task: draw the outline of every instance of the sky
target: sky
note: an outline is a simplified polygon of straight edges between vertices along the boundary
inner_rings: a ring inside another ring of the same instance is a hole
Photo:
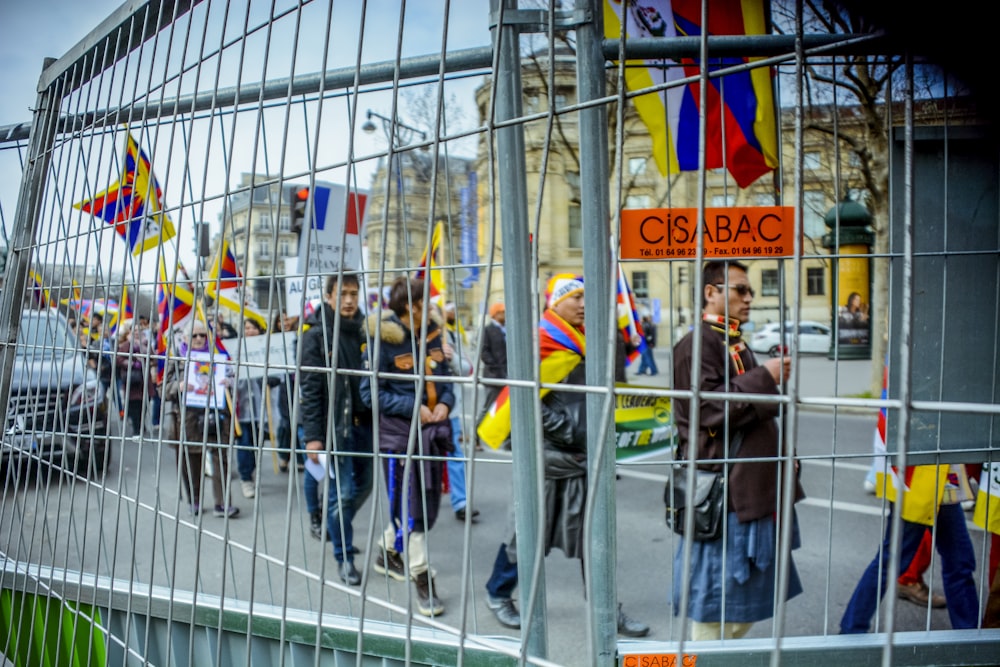
[[[229,17],[223,16],[227,2],[207,0],[190,12],[190,23],[179,22],[174,40],[148,41],[125,69],[88,88],[93,100],[80,108],[115,108],[117,100],[141,99],[141,92],[172,74],[161,92],[152,91],[152,100],[186,92],[211,90],[216,76],[219,88],[321,71],[327,24],[331,26],[326,68],[354,66],[359,40],[363,39],[362,63],[393,60],[398,43],[402,43],[402,57],[440,52],[445,29],[447,50],[489,45],[489,0],[408,2],[400,40],[400,0],[368,0],[363,30],[359,2],[315,2],[305,6],[300,23],[286,10],[298,4],[293,0],[276,0],[273,25],[267,22],[272,0],[229,3]],[[243,172],[280,173],[301,183],[314,170],[317,179],[337,182],[350,178],[345,170],[332,167],[343,162],[352,146],[347,124],[350,113],[348,98],[342,97],[321,105],[307,104],[217,117],[189,125],[148,123],[137,132],[164,192],[164,206],[173,207],[179,232],[178,255],[193,254],[193,222],[202,220],[217,227],[226,188],[236,187]],[[0,127],[30,121],[44,58],[62,56],[122,5],[110,0],[0,0],[0,85]],[[102,229],[70,206],[114,182],[124,147],[124,131],[94,137],[55,167],[61,186],[54,209],[43,216],[61,229],[49,232],[48,239],[79,236],[75,246],[62,246],[54,255],[122,271],[128,259],[108,224]],[[22,156],[8,144],[0,144],[0,208],[6,241],[15,216]],[[466,125],[476,123],[472,94],[482,77],[446,86],[446,94],[466,110]],[[369,92],[357,101],[356,119],[361,124],[366,108],[388,115],[394,105],[391,93]],[[386,137],[380,132],[368,136],[359,132],[352,143],[355,156],[372,156],[386,150]],[[377,163],[374,158],[363,162],[352,177],[364,188]],[[399,115],[413,125],[420,122],[407,116],[406,100],[399,98]],[[244,23],[257,27],[252,36],[239,41]],[[141,271],[144,280],[156,272],[151,260]],[[447,25],[443,22],[445,4],[451,8]],[[77,103],[67,98],[64,109]],[[205,44],[199,43],[205,25]],[[192,63],[204,63],[196,72]],[[325,14],[333,6],[333,19]]]

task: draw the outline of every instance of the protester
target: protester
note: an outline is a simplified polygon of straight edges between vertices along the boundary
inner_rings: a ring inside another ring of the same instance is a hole
[[[204,454],[207,450],[213,470],[212,483],[215,516],[233,518],[239,514],[239,509],[228,502],[230,414],[226,399],[217,385],[227,386],[229,378],[218,379],[217,365],[229,360],[223,352],[212,350],[211,336],[204,322],[196,320],[192,326],[189,345],[182,345],[178,357],[171,358],[167,363],[162,389],[164,418],[171,422],[163,439],[169,438],[177,448],[178,468],[182,489],[186,496],[191,514],[197,516],[201,511],[201,483],[204,472]]]
[[[388,491],[391,522],[379,541],[379,551],[373,569],[402,582],[409,576],[415,583],[419,613],[433,617],[444,613],[444,606],[436,596],[433,573],[429,566],[426,534],[435,524],[439,508],[443,471],[441,460],[429,457],[446,457],[453,448],[449,414],[455,402],[452,384],[445,379],[452,374],[443,351],[443,322],[424,322],[424,281],[403,277],[395,279],[391,286],[387,312],[372,315],[368,321],[369,330],[379,349],[371,354],[376,361],[379,444]],[[362,398],[371,406],[372,398],[371,376],[364,376],[361,385]],[[420,431],[413,440],[413,450],[409,449],[410,428],[415,412],[419,415]],[[409,479],[404,485],[405,464],[408,456],[422,457],[412,460]],[[412,375],[413,379],[393,379],[382,377],[384,373]],[[424,377],[423,390],[419,395],[420,375]],[[425,324],[427,334],[421,339]],[[426,356],[418,356],[423,348]]]
[[[132,320],[126,319],[119,323],[117,331],[118,336],[115,361],[118,385],[124,400],[124,410],[134,435],[142,435],[145,422],[145,408],[148,398],[152,397],[154,384],[149,381],[146,365],[149,349],[148,340],[139,329],[135,328]]]
[[[481,378],[503,379],[507,378],[507,360],[505,314],[505,305],[501,302],[495,302],[490,305],[488,312],[490,320],[484,327],[482,331],[482,342],[480,355],[481,367]],[[483,408],[479,415],[477,422],[481,421],[486,412],[495,401],[503,387],[499,384],[495,385],[485,385]]]
[[[957,464],[950,466],[913,466],[902,473],[907,481],[907,502],[903,510],[902,533],[899,545],[898,563],[900,571],[908,570],[930,525],[934,526],[935,546],[941,558],[942,576],[946,605],[953,629],[972,629],[977,627],[979,619],[978,598],[974,579],[975,557],[961,502],[971,496],[964,465]],[[898,511],[895,502],[890,505],[890,511],[882,544],[860,579],[844,612],[840,625],[842,634],[867,633],[878,603],[885,591],[888,568],[887,556],[891,553],[891,512]],[[911,513],[915,508],[929,508],[918,517]],[[887,488],[885,493],[896,493]]]
[[[641,361],[637,374],[641,375],[646,374],[653,376],[658,375],[658,368],[656,364],[653,351],[656,345],[657,337],[657,326],[653,321],[650,315],[646,314],[641,317],[641,326],[645,342],[645,346],[641,351]]]
[[[306,328],[301,337],[302,352],[301,357],[302,370],[299,376],[301,396],[301,425],[307,455],[313,463],[319,463],[318,452],[327,452],[329,472],[321,470],[326,488],[326,533],[332,537],[334,556],[338,564],[338,573],[345,583],[354,586],[361,584],[361,574],[354,565],[353,518],[370,494],[373,478],[372,416],[370,407],[362,400],[359,375],[343,375],[342,370],[361,370],[364,366],[364,350],[367,344],[364,315],[359,308],[360,293],[358,277],[352,273],[340,277],[333,275],[326,280],[323,305],[306,320]],[[304,490],[314,536],[321,537],[323,513],[318,499],[319,481],[310,471],[304,477]]]
[[[583,560],[584,507],[587,490],[587,446],[586,393],[552,390],[541,396],[542,430],[545,454],[544,485],[545,504],[544,551],[546,555],[554,548],[560,548],[568,557]],[[541,382],[548,384],[582,385],[586,383],[584,319],[584,292],[582,279],[571,274],[559,274],[550,279],[546,293],[546,306],[539,329]],[[500,546],[487,585],[487,603],[501,625],[520,629],[520,615],[512,598],[518,579],[516,533],[511,519],[506,539]],[[618,634],[641,638],[649,633],[649,627],[627,616],[619,603],[617,622]],[[503,428],[509,431],[509,422]]]
[[[450,414],[450,419],[454,449],[446,466],[451,507],[457,520],[464,521],[468,518],[474,524],[478,521],[479,511],[474,509],[467,513],[466,474],[466,462],[462,444],[464,440],[464,431],[462,423],[464,418],[463,407],[463,390],[461,384],[454,384],[455,403]],[[456,328],[449,326],[446,332],[447,339],[443,347],[445,357],[453,371],[464,376],[470,375],[472,371],[471,364],[462,355],[461,350],[467,347]],[[434,316],[440,318],[446,316],[436,304],[431,305]],[[452,303],[451,313],[455,311]]]
[[[267,426],[266,404],[264,398],[265,385],[262,377],[240,377],[237,383],[236,392],[237,415],[239,426],[236,442],[237,448],[236,453],[237,467],[241,482],[241,489],[244,497],[250,499],[256,496],[255,472],[258,466],[258,454]],[[265,333],[253,318],[244,318],[244,337],[256,337]]]
[[[749,402],[736,399],[701,398],[697,432],[691,431],[692,400],[676,399],[673,404],[679,440],[676,460],[687,460],[690,447],[695,446],[697,460],[727,459],[731,445],[741,440],[734,464],[702,465],[698,467],[719,472],[728,468],[725,538],[692,542],[689,567],[683,563],[686,537],[678,539],[673,568],[673,613],[680,614],[682,588],[690,586],[687,615],[691,622],[691,640],[705,640],[743,637],[754,623],[774,616],[775,580],[779,558],[788,557],[787,600],[803,591],[791,554],[777,553],[777,518],[781,511],[782,471],[779,463],[778,402]],[[754,293],[744,265],[738,262],[709,261],[703,268],[703,320],[674,347],[674,390],[691,390],[694,366],[700,368],[700,391],[777,395],[781,384],[790,376],[790,359],[773,357],[760,366],[742,339],[740,327],[749,320]],[[693,358],[695,337],[701,338],[701,360]],[[792,514],[793,549],[798,547],[798,527]],[[795,482],[795,501],[805,497],[800,486]],[[748,457],[757,461],[741,462]]]

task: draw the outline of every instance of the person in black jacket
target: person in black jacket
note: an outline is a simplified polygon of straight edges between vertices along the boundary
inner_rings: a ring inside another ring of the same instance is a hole
[[[482,343],[480,357],[482,368],[481,375],[485,378],[505,379],[507,375],[507,360],[505,314],[505,305],[501,302],[495,302],[489,306],[488,312],[490,320],[482,329]],[[478,416],[478,422],[494,403],[503,387],[499,385],[485,385],[483,406]]]
[[[444,324],[432,319],[424,323],[425,282],[401,276],[391,286],[387,311],[370,316],[368,323],[374,349],[371,356],[376,375],[362,377],[362,398],[368,401],[378,400],[379,445],[387,487],[392,522],[380,539],[374,571],[400,581],[411,578],[416,585],[418,611],[425,616],[442,615],[445,607],[435,595],[433,574],[428,561],[426,534],[435,524],[439,509],[444,467],[443,459],[453,451],[450,413],[455,404],[453,386],[449,379],[452,373],[444,352]],[[421,430],[414,436],[411,450],[410,429],[416,412]],[[409,478],[405,474],[408,456],[413,456]],[[411,376],[388,378],[384,374]],[[378,384],[373,392],[372,381]]]
[[[540,398],[541,425],[544,453],[544,551],[546,555],[554,548],[561,549],[567,557],[580,559],[582,571],[584,522],[587,488],[587,437],[586,392],[553,389]],[[546,292],[546,309],[542,315],[539,330],[542,381],[567,385],[586,385],[583,278],[569,274],[558,274],[550,279]],[[520,615],[512,597],[518,583],[517,546],[512,515],[505,541],[500,545],[488,583],[486,601],[500,625],[520,629]],[[617,620],[618,634],[641,638],[649,633],[649,626],[628,616],[619,605]],[[574,366],[564,361],[548,371],[546,359],[555,355],[574,355]]]
[[[370,409],[360,397],[360,376],[341,374],[341,370],[361,370],[364,366],[365,318],[359,307],[359,279],[354,273],[340,276],[332,275],[326,281],[323,304],[306,322],[307,328],[301,336],[302,353],[299,380],[301,395],[301,422],[307,455],[314,462],[319,462],[318,452],[327,452],[329,469],[326,520],[327,534],[332,537],[334,555],[341,579],[350,585],[360,585],[362,576],[353,564],[353,517],[371,493],[373,471],[372,422]],[[304,481],[313,488],[305,490],[314,531],[322,533],[322,511],[316,503],[318,481],[308,473]]]

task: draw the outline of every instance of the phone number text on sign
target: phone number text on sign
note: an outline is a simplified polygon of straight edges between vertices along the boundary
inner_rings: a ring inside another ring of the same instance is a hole
[[[731,257],[754,257],[769,258],[792,256],[794,248],[794,207],[723,207],[705,209],[702,223],[697,225],[697,208],[647,209],[621,210],[621,259],[641,260],[689,258],[696,257],[699,233],[704,238],[704,256],[708,258]]]

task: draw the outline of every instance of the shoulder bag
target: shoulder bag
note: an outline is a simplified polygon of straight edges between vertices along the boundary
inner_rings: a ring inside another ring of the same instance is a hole
[[[690,509],[694,515],[693,534],[688,537],[695,541],[714,541],[722,537],[724,519],[727,513],[725,488],[727,476],[732,464],[728,464],[725,472],[715,472],[696,469],[692,501],[689,507],[687,503],[687,471],[685,462],[678,462],[673,464],[664,494],[667,525],[677,534],[684,536],[686,512]],[[743,438],[743,431],[737,431],[730,442],[729,459],[734,459],[741,446]]]

